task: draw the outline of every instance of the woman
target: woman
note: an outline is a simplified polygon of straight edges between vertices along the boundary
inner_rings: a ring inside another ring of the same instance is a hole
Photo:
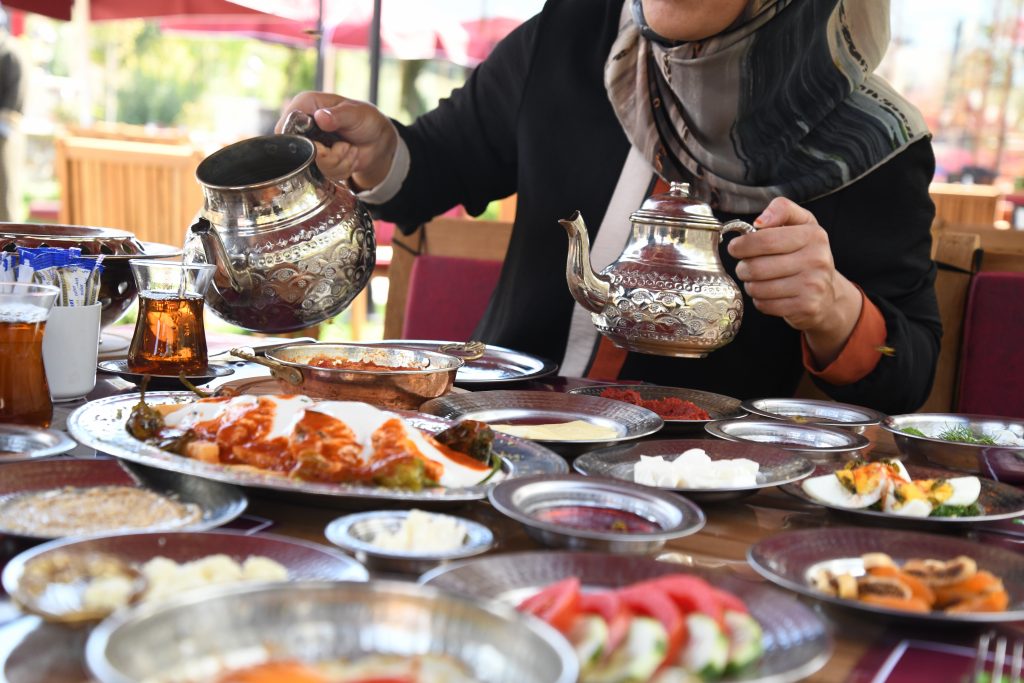
[[[831,397],[893,413],[913,410],[928,397],[942,333],[934,291],[929,231],[934,209],[927,192],[935,164],[921,115],[872,72],[888,43],[888,2],[873,0],[650,0],[549,0],[542,13],[513,32],[452,96],[408,127],[392,122],[370,105],[324,93],[302,93],[288,107],[313,113],[321,128],[337,131],[347,142],[318,150],[318,165],[330,178],[348,178],[380,217],[404,225],[417,225],[459,203],[476,215],[492,200],[517,192],[517,215],[505,267],[477,335],[485,341],[559,359],[566,375],[600,374],[715,391],[742,398],[791,395],[805,367]],[[743,284],[747,296],[744,323],[735,341],[705,359],[689,360],[619,353],[598,341],[588,316],[570,297],[564,278],[566,237],[556,222],[579,208],[593,230],[594,252],[613,260],[625,242],[629,216],[660,179],[693,181],[706,188],[719,219],[744,218],[765,229],[730,241],[725,265]]]

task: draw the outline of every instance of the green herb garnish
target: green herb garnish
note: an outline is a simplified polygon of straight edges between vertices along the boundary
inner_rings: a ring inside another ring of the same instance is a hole
[[[938,438],[943,440],[971,444],[996,445],[993,438],[985,435],[979,436],[973,433],[969,427],[965,425],[959,425],[947,429],[939,434]]]
[[[941,505],[934,508],[930,514],[931,517],[973,517],[982,515],[982,511],[976,502],[972,504],[963,506],[949,505]]]
[[[919,429],[914,427],[906,427],[900,430],[903,433],[910,435],[927,438],[925,434]]]

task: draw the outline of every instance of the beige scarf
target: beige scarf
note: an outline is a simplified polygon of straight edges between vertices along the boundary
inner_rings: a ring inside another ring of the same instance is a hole
[[[889,0],[753,0],[740,20],[726,32],[702,41],[668,45],[644,36],[632,6],[641,0],[625,0],[619,32],[605,66],[605,83],[610,101],[627,136],[666,180],[685,180],[702,187],[711,206],[733,214],[759,213],[775,196],[785,196],[798,202],[813,199],[849,185],[929,133],[920,112],[874,72],[888,44]]]

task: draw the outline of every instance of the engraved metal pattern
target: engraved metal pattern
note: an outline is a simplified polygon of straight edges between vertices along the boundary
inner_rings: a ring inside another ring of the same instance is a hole
[[[249,237],[222,231],[221,236],[233,265],[247,273],[249,285],[246,291],[238,292],[226,287],[211,286],[205,301],[221,317],[242,327],[269,332],[293,330],[318,324],[342,312],[368,283],[375,265],[376,244],[371,220],[364,207],[338,193],[332,193],[330,201],[314,214],[281,221],[275,225],[265,225]],[[186,249],[193,260],[207,260],[199,240],[190,240]]]
[[[743,305],[738,288],[726,275],[699,273],[692,275],[612,266],[604,273],[611,281],[610,299],[602,312],[593,315],[593,322],[603,334],[629,345],[641,340],[664,342],[698,353],[705,353],[731,342],[739,331],[743,312]]]

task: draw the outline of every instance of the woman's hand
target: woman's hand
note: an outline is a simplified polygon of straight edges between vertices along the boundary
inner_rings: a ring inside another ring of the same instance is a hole
[[[317,153],[316,164],[325,176],[338,181],[351,179],[357,189],[370,189],[381,183],[387,177],[398,142],[397,131],[391,121],[373,105],[334,94],[318,92],[303,92],[292,99],[275,128],[280,133],[288,112],[299,110],[312,115],[316,123],[323,131],[337,133],[345,141],[334,143],[330,148],[316,142]]]
[[[825,367],[839,355],[853,330],[861,313],[862,295],[858,288],[836,271],[827,234],[810,212],[787,199],[779,197],[771,202],[754,223],[759,231],[734,239],[728,246],[729,253],[739,260],[736,272],[757,309],[766,314],[783,318],[790,326],[804,333],[808,345],[819,367]]]

